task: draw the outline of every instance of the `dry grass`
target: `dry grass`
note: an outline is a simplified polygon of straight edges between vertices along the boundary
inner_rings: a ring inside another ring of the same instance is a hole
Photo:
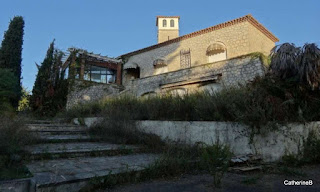
[[[22,164],[24,152],[22,148],[26,145],[34,143],[36,139],[31,133],[27,131],[23,119],[17,117],[13,118],[6,117],[4,116],[0,116],[0,123],[1,121],[0,128],[0,179],[8,179],[26,177],[31,175],[26,168]]]

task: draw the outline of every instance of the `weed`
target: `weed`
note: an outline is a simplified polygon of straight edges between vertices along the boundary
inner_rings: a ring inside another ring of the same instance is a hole
[[[214,186],[219,187],[221,187],[221,181],[225,172],[227,171],[229,167],[229,163],[231,159],[231,155],[232,155],[229,149],[229,147],[221,145],[219,142],[214,145],[210,146],[206,145],[202,149],[201,159],[201,163],[204,168],[209,171],[209,172],[213,177],[214,182]]]
[[[199,145],[189,146],[176,144],[165,146],[160,158],[150,165],[141,171],[136,171],[129,169],[129,167],[126,168],[126,172],[119,174],[113,174],[110,172],[107,176],[93,179],[90,182],[90,184],[81,190],[82,192],[89,191],[93,191],[99,188],[101,189],[110,188],[120,184],[127,183],[133,183],[160,178],[168,178],[177,176],[186,173],[192,173],[201,170],[209,171],[207,170],[211,169],[215,169],[211,166],[217,166],[221,165],[220,160],[213,164],[206,161],[201,161],[201,154],[205,151],[202,147],[209,148],[206,150],[210,151],[210,155],[223,158],[225,154],[229,154],[227,151],[227,147],[218,146],[209,146]],[[212,154],[215,152],[219,152],[221,154]],[[218,167],[219,174],[221,171],[220,167]],[[222,164],[226,165],[224,160]],[[216,149],[213,151],[210,149]]]
[[[6,117],[0,115],[0,123],[1,121],[0,128],[0,170],[2,179],[10,178],[25,177],[29,174],[23,169],[25,169],[21,163],[25,155],[23,150],[23,146],[35,143],[37,139],[31,133],[27,131],[23,119],[19,118],[13,119]]]
[[[305,164],[316,164],[320,162],[320,140],[315,131],[311,131],[308,136],[303,145],[303,150],[299,154],[295,155],[292,154],[283,156],[280,165],[286,166],[293,167],[301,166]]]
[[[284,155],[282,158],[281,166],[282,165],[290,167],[294,167],[301,166],[302,164],[301,159],[299,159],[297,155],[289,154],[291,155]]]
[[[320,120],[320,115],[319,111],[320,105],[320,90],[311,91],[302,85],[298,86],[290,80],[284,81],[272,76],[268,75],[264,77],[258,77],[253,81],[245,86],[240,85],[237,87],[225,88],[218,92],[211,92],[207,91],[188,94],[183,96],[166,94],[147,98],[141,98],[131,97],[127,95],[115,98],[109,98],[94,102],[78,105],[68,111],[63,115],[72,118],[90,116],[103,116],[109,118],[109,120],[115,119],[114,116],[120,117],[124,116],[127,121],[142,120],[170,120],[193,121],[234,121],[243,123],[251,126],[258,134],[262,126],[269,125],[268,128],[273,129],[277,127],[273,125],[282,124],[289,122],[300,122]]]
[[[90,134],[97,136],[102,140],[120,144],[141,144],[149,147],[150,148],[155,150],[164,146],[164,142],[157,136],[153,134],[149,134],[138,130],[134,121],[126,119],[124,116],[116,117],[118,116],[113,116],[104,119],[101,123],[97,124],[90,129]]]
[[[320,140],[316,133],[317,132],[311,131],[313,132],[310,132],[305,142],[304,141],[303,154],[303,160],[307,163],[320,163]]]
[[[32,175],[29,171],[26,166],[19,164],[14,166],[2,168],[0,170],[0,180],[6,180],[20,178],[24,178],[31,177]]]

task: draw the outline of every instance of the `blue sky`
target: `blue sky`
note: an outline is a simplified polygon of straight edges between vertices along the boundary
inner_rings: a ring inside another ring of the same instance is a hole
[[[1,40],[11,18],[18,14],[25,18],[25,32],[23,50],[23,81],[23,85],[31,91],[37,71],[35,64],[42,62],[50,42],[56,38],[56,47],[65,50],[69,47],[74,46],[113,57],[154,44],[157,40],[155,21],[156,15],[180,15],[180,35],[186,34],[233,19],[243,16],[250,13],[261,23],[280,39],[280,43],[291,42],[301,46],[306,42],[314,42],[320,45],[320,27],[319,23],[320,13],[320,0],[314,0],[242,0],[226,1],[216,0],[164,0],[158,1],[150,0],[52,0],[1,0],[0,7],[0,28]]]

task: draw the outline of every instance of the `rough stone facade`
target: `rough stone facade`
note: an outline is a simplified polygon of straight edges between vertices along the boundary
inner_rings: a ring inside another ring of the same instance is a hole
[[[74,106],[78,104],[82,104],[88,102],[99,100],[106,97],[111,97],[116,96],[120,93],[119,92],[123,90],[123,87],[116,84],[105,84],[90,82],[83,81],[79,80],[75,80],[71,87],[70,88],[69,93],[67,97],[67,100],[66,109],[70,109]]]
[[[254,26],[248,21],[238,23],[230,26],[202,34],[176,42],[175,42],[146,51],[128,56],[124,65],[124,69],[128,64],[134,63],[138,65],[140,69],[140,77],[142,78],[155,75],[155,68],[153,64],[155,60],[160,58],[166,60],[167,64],[168,72],[176,71],[181,69],[180,62],[180,51],[185,50],[190,50],[191,66],[192,67],[208,63],[208,57],[206,54],[207,48],[214,43],[220,43],[225,45],[227,57],[229,59],[254,52],[260,52],[266,55],[269,55],[271,49],[275,46],[275,42],[268,37]],[[123,85],[127,85],[130,81],[130,77],[126,76],[126,71],[123,74]]]
[[[250,55],[241,56],[237,58],[222,61],[218,62],[195,66],[190,68],[183,69],[167,73],[147,77],[131,80],[127,83],[126,87],[127,93],[137,96],[142,96],[146,94],[161,93],[166,93],[174,90],[178,90],[185,93],[190,93],[199,90],[209,90],[213,89],[214,91],[223,87],[237,86],[235,85],[242,84],[254,79],[256,76],[260,76],[264,74],[265,67],[260,58],[256,55]]]
[[[224,87],[228,87],[246,83],[252,80],[257,76],[263,75],[265,70],[261,55],[253,54],[258,52],[264,55],[269,55],[270,51],[278,40],[275,36],[250,15],[248,15],[237,19],[220,24],[148,47],[120,56],[124,63],[122,68],[119,64],[118,76],[122,71],[122,86],[118,85],[99,84],[84,88],[80,84],[75,86],[74,90],[68,95],[67,109],[76,104],[124,94],[128,94],[136,96],[147,96],[157,94],[170,93],[182,95],[184,94],[202,90],[217,91]],[[160,22],[158,32],[163,32],[168,29],[179,33],[178,22],[180,17],[171,17],[177,21],[174,29],[161,28],[161,18],[168,18],[164,16],[159,16],[156,21]],[[170,35],[164,33],[164,37]]]
[[[163,30],[158,30],[158,43],[159,43],[170,40],[171,39],[173,39],[179,37],[179,32],[178,30],[162,29]]]

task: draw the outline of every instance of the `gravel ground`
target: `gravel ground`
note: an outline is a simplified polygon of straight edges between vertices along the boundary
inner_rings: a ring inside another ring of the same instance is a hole
[[[213,186],[213,180],[211,176],[207,174],[189,175],[183,175],[179,177],[166,180],[162,179],[151,181],[135,184],[128,184],[116,187],[112,189],[101,190],[98,192],[105,192],[109,191],[116,192],[181,192],[179,191],[188,192],[205,192],[209,191],[226,192],[268,192],[272,191],[291,192],[320,192],[320,165],[313,165],[296,169],[301,173],[303,173],[303,176],[286,176],[282,174],[273,174],[251,173],[243,174],[227,173],[222,181],[222,187],[218,189]],[[284,180],[310,180],[314,181],[312,186],[284,186]]]

